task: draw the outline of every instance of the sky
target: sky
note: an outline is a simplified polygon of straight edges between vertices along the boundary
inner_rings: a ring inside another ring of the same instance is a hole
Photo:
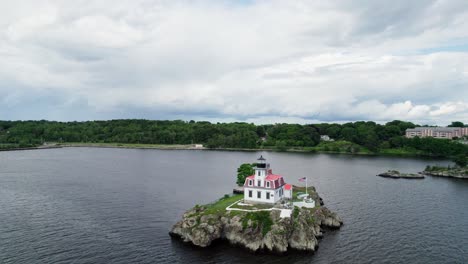
[[[100,120],[130,118],[200,120],[216,122],[291,123],[342,122],[366,120],[382,123],[396,119],[431,125],[446,125],[456,120],[468,123],[468,0],[397,0],[387,1],[365,0],[298,1],[252,0],[97,0],[19,0],[11,1],[1,0],[0,19],[0,120],[31,120],[42,119],[64,121]]]

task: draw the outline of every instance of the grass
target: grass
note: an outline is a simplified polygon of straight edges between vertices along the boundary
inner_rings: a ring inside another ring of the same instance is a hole
[[[270,216],[270,212],[266,211],[263,211],[259,212],[250,212],[246,214],[242,221],[242,225],[243,229],[247,228],[249,220],[250,220],[255,228],[259,227],[259,225],[262,229],[262,235],[265,236],[271,229],[272,224],[273,226],[273,221]]]
[[[295,186],[293,188],[293,193],[292,198],[293,202],[294,202],[302,201],[303,200],[296,197],[300,194],[305,194],[305,187],[301,187]],[[312,193],[312,192],[309,188],[307,191],[307,192],[310,196]]]
[[[421,156],[426,154],[422,151],[416,150],[417,149],[405,148],[393,148],[391,149],[381,149],[379,152],[379,154],[387,155],[402,156]]]
[[[291,152],[302,152],[321,153],[342,154],[365,155],[386,155],[407,157],[422,156],[429,156],[427,157],[435,156],[425,152],[409,148],[397,148],[381,149],[375,152],[371,151],[363,146],[344,140],[339,140],[337,141],[322,141],[317,146],[311,147],[287,147],[282,151]],[[56,144],[59,146],[84,147],[98,147],[121,148],[155,149],[177,150],[190,149],[194,149],[193,145],[189,144],[149,144],[127,143],[114,143],[92,142],[64,142]],[[251,149],[241,148],[213,148],[217,150],[254,151],[263,150],[267,150],[271,151],[278,150],[273,147],[265,146]],[[5,143],[3,149],[14,149],[19,147],[11,145],[6,147]]]
[[[243,194],[235,194],[237,195],[230,196],[226,196],[226,195],[217,201],[213,203],[203,206],[206,208],[203,212],[203,214],[213,214],[224,213],[226,208],[227,207],[233,203],[243,198]]]
[[[425,171],[432,172],[439,172],[453,170],[456,168],[447,167],[437,166],[428,166],[430,165],[426,166]]]
[[[0,144],[0,149],[4,149],[5,150],[19,148],[19,144],[13,144],[4,143]]]
[[[284,151],[297,152],[323,152],[336,153],[367,154],[371,154],[373,153],[363,147],[353,143],[346,141],[334,141],[332,142],[322,142],[318,145],[314,147],[287,147]],[[126,143],[106,143],[98,142],[94,143],[88,142],[65,142],[58,144],[64,146],[87,147],[104,147],[127,148],[136,148],[159,149],[189,149],[193,148],[193,145],[160,144],[148,144]],[[274,150],[274,148],[245,149],[242,148],[220,148],[218,149],[237,150],[251,150],[256,151],[261,149],[268,150]]]
[[[300,210],[298,207],[294,207],[293,214],[293,218],[296,219],[298,217]]]
[[[236,204],[232,206],[232,208],[245,209],[251,210],[260,209],[269,209],[273,207],[272,205],[266,204],[255,204],[251,206],[243,206]]]
[[[64,143],[59,144],[65,146],[86,147],[105,147],[126,148],[135,148],[156,149],[188,149],[193,148],[193,145],[187,145],[165,144],[148,144],[126,143],[89,143],[71,142],[68,142]]]
[[[296,195],[300,194],[304,194],[305,192],[305,187],[294,186],[293,189],[292,201],[295,202],[300,202],[303,200],[296,197],[298,196]],[[321,206],[320,202],[316,202],[318,201],[316,199],[315,208],[307,208],[309,211],[309,209],[313,209],[317,208]],[[316,196],[312,194],[315,192],[308,188],[307,193],[312,197]]]
[[[375,153],[360,145],[348,141],[341,140],[337,141],[324,141],[320,142],[317,146],[311,147],[306,147],[294,149],[297,151],[304,150],[302,151],[315,152],[331,153],[354,154],[359,154],[364,155],[375,154]]]
[[[253,223],[254,228],[261,227],[263,236],[267,234],[271,229],[272,224],[273,226],[273,221],[270,216],[270,211],[252,212],[247,213],[238,211],[230,211],[231,215],[245,214],[243,217],[242,223],[243,229],[247,228],[249,220]],[[206,209],[201,212],[201,215],[222,214],[226,213],[226,208],[237,201],[243,199],[243,194],[237,194],[232,196],[226,195],[217,201],[213,203],[201,206],[197,205],[194,207],[203,207]],[[271,205],[255,205],[255,207],[260,207],[257,209],[262,209],[271,208]],[[198,215],[197,224],[199,224],[200,219],[200,215]]]

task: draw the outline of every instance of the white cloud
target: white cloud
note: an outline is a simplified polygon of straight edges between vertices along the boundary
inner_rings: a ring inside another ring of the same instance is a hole
[[[468,123],[468,18],[468,4],[464,1],[395,1],[389,2],[361,1],[257,1],[242,4],[235,1],[167,1],[147,0],[101,1],[19,0],[3,5],[0,14],[0,95],[6,103],[0,109],[0,118],[29,118],[26,110],[17,115],[13,110],[32,93],[40,100],[47,101],[52,93],[61,98],[52,100],[70,106],[66,111],[82,111],[73,107],[88,107],[80,119],[113,118],[119,113],[126,117],[152,117],[148,112],[155,112],[154,119],[176,115],[192,119],[203,119],[292,122],[355,120],[359,119],[383,121],[403,119],[419,122],[447,124],[455,118]],[[62,108],[49,107],[42,118],[68,117]],[[461,45],[461,50],[454,52],[445,47]],[[66,102],[87,102],[78,105]],[[33,105],[28,112],[37,112]]]

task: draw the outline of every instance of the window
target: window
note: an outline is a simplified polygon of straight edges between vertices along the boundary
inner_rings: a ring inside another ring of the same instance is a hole
[[[270,198],[270,194],[268,191],[266,194],[266,199],[269,200]]]
[[[262,175],[261,174],[260,169],[258,172],[258,176]]]
[[[249,194],[248,192],[249,195],[248,195],[251,199],[252,195],[252,190],[249,190]]]
[[[261,187],[259,186],[261,186],[261,181],[259,179],[257,186]]]
[[[261,191],[257,191],[257,198],[260,199],[261,199]]]
[[[267,188],[270,188],[270,182],[267,182],[266,185]]]
[[[249,180],[249,186],[252,186],[253,182],[252,184],[252,180]]]

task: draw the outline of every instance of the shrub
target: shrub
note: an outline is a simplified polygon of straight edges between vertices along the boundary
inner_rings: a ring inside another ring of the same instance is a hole
[[[252,224],[256,227],[260,226],[262,229],[262,235],[265,236],[271,229],[272,224],[273,226],[273,222],[268,211],[263,211],[259,212],[250,212],[246,214],[242,222],[242,225],[243,229],[247,228],[248,221],[251,220]]]
[[[295,207],[293,211],[293,218],[297,218],[299,214],[300,210],[298,207]]]

